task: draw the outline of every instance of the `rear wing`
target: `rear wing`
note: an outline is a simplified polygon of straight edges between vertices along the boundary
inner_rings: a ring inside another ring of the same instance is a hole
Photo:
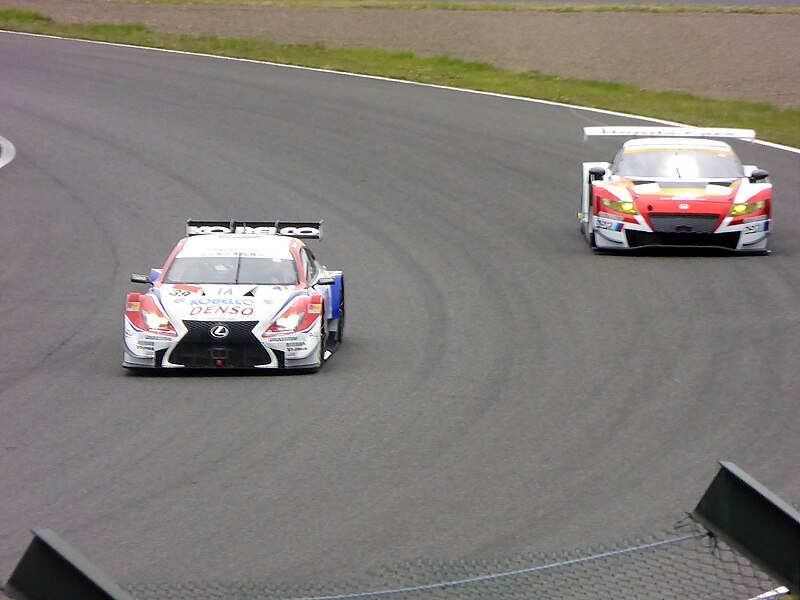
[[[656,137],[721,138],[733,138],[748,141],[753,141],[757,138],[755,131],[750,129],[722,128],[680,127],[654,127],[620,126],[611,127],[601,126],[594,127],[583,127],[585,141],[588,137],[605,136],[620,136],[635,137],[639,136]]]
[[[275,235],[322,240],[322,229],[323,221],[231,221],[193,220],[189,219],[186,223],[186,236],[214,234],[240,234]]]

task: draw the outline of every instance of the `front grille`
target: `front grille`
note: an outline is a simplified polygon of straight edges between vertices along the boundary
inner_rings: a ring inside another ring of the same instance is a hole
[[[740,234],[736,232],[715,234],[711,233],[654,233],[631,230],[625,230],[628,243],[631,248],[638,248],[650,246],[676,246],[711,247],[735,250],[738,244]]]
[[[698,234],[709,234],[715,231],[720,220],[718,215],[700,214],[668,214],[650,213],[649,218],[652,229],[657,233]]]
[[[225,342],[246,342],[251,340],[256,340],[252,333],[253,328],[258,324],[258,321],[201,321],[187,320],[182,322],[188,331],[181,341],[202,342],[217,341],[211,336],[209,332],[211,328],[218,325],[222,325],[228,328],[229,332],[228,336],[225,338]]]
[[[188,333],[178,343],[170,356],[170,362],[192,368],[214,368],[218,367],[235,368],[244,368],[271,363],[269,354],[251,331],[257,325],[258,321],[184,321]],[[229,334],[223,339],[216,339],[209,332],[216,326],[225,326]]]

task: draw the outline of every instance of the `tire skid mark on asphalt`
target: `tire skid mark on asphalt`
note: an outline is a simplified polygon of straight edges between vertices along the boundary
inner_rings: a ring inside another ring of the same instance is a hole
[[[93,305],[85,305],[86,311],[86,317],[69,330],[62,332],[61,339],[54,340],[55,344],[38,360],[31,363],[30,367],[15,378],[6,382],[6,390],[11,388],[27,376],[40,370],[42,365],[55,356],[69,344],[81,331],[90,326],[96,313],[96,308],[106,301],[98,295]],[[31,161],[35,168],[41,172],[53,183],[55,187],[63,192],[69,200],[86,212],[91,220],[108,240],[111,248],[116,248],[110,243],[113,238],[94,217],[92,211],[88,209],[78,196],[71,191],[68,185],[53,174],[35,162]],[[119,267],[119,260],[115,250],[110,253],[115,273]],[[114,285],[108,285],[110,289]]]
[[[180,173],[165,170],[164,165],[150,160],[140,153],[133,152],[131,148],[122,142],[109,138],[102,138],[85,129],[52,119],[42,114],[34,112],[28,107],[24,107],[27,114],[68,129],[77,134],[88,138],[95,145],[106,145],[129,156],[145,166],[157,169],[167,177],[187,187],[208,205],[213,205],[212,200]],[[69,183],[60,179],[43,166],[28,157],[33,166],[42,173],[77,206],[86,213],[108,243],[110,250],[109,255],[115,276],[119,274],[120,262],[115,236],[97,219],[94,212],[71,187]],[[7,388],[11,388],[26,377],[40,369],[42,364],[51,359],[64,349],[70,341],[89,325],[96,311],[89,310],[85,319],[60,340],[54,340],[54,345],[38,360],[31,364],[29,369],[13,380],[7,382]],[[10,141],[0,135],[0,169],[16,157],[16,149]],[[108,293],[99,296],[95,308],[103,303]],[[113,286],[113,278],[109,283],[109,291]]]

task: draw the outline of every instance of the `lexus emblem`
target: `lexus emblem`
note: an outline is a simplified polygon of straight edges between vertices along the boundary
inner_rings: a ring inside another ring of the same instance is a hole
[[[209,335],[216,339],[224,339],[228,337],[230,332],[227,326],[221,325],[213,325],[209,330]]]
[[[682,210],[688,210],[690,207],[691,206],[687,203],[682,203],[678,205],[678,208]]]

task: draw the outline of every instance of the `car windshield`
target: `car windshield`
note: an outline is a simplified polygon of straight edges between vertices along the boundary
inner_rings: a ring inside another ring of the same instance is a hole
[[[636,148],[625,150],[617,157],[614,172],[619,175],[631,178],[707,179],[739,178],[744,176],[743,167],[734,153],[730,151],[714,149],[650,149]]]
[[[162,280],[166,283],[202,283],[276,285],[296,285],[299,280],[295,262],[291,259],[252,257],[228,256],[224,257],[178,257],[173,260]]]

